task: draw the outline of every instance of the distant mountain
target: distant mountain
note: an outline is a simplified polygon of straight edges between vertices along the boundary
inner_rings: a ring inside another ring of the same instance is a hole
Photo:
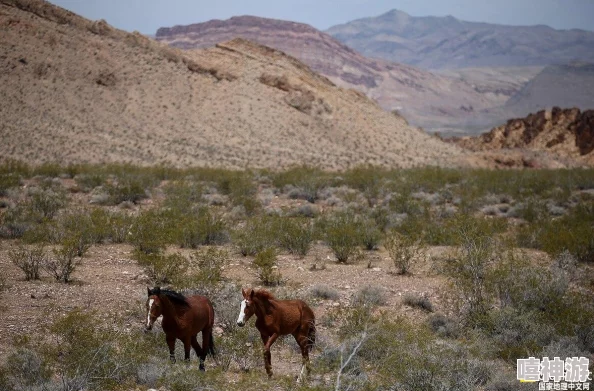
[[[515,115],[525,115],[532,112],[562,104],[567,107],[576,107],[583,110],[594,109],[594,63],[572,63],[565,65],[552,65],[545,68],[507,101],[504,108]]]
[[[429,69],[441,69],[474,67],[517,66],[563,64],[576,60],[594,62],[594,32],[579,30],[556,30],[544,25],[530,26],[512,26],[462,21],[451,16],[441,17],[413,17],[401,11],[394,10],[379,16],[360,19],[330,28],[327,32],[345,44],[366,56],[404,63]]]
[[[327,77],[339,86],[357,89],[375,100],[386,110],[397,110],[412,123],[426,128],[441,127],[444,123],[466,117],[475,111],[503,104],[529,80],[522,76],[520,81],[514,72],[508,83],[490,83],[476,87],[458,75],[450,76],[437,74],[407,65],[365,57],[332,37],[306,24],[249,16],[241,16],[223,20],[216,20],[185,26],[158,29],[156,39],[178,48],[191,49],[214,47],[217,43],[240,37],[280,50],[302,61],[315,71]]]

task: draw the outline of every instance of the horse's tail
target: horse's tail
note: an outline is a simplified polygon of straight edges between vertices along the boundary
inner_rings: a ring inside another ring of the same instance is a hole
[[[310,352],[313,348],[315,344],[316,338],[316,330],[315,321],[313,318],[310,322],[310,325],[308,333],[308,349]]]
[[[208,353],[213,357],[215,357],[216,353],[215,351],[214,340],[212,331],[211,330],[209,344],[209,348]]]

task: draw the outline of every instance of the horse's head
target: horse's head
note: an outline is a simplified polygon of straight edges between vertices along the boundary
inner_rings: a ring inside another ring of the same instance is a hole
[[[243,300],[241,302],[239,315],[237,321],[237,325],[242,328],[250,318],[255,312],[253,301],[254,295],[254,290],[250,288],[246,289],[242,289]]]
[[[148,297],[146,302],[147,316],[147,322],[145,327],[145,331],[150,331],[152,328],[154,323],[158,317],[162,315],[161,301],[159,298],[160,288],[155,288],[153,289],[147,288]]]

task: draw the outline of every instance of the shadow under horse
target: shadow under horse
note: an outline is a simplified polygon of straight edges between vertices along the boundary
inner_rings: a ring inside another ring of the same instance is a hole
[[[209,299],[201,295],[185,296],[172,290],[157,288],[147,288],[147,316],[146,331],[150,331],[157,318],[162,315],[162,327],[165,334],[171,360],[175,363],[175,345],[176,339],[181,340],[184,345],[185,360],[190,361],[190,349],[193,348],[200,360],[200,370],[204,370],[204,362],[208,353],[215,356],[213,335],[214,317],[214,309]],[[197,337],[198,332],[202,332],[202,347],[198,344]]]
[[[244,299],[241,303],[240,311],[237,321],[238,326],[243,327],[252,315],[256,315],[256,327],[260,333],[264,348],[265,369],[269,377],[272,376],[271,357],[270,348],[279,336],[292,334],[301,349],[302,357],[302,366],[298,381],[302,381],[303,375],[308,376],[310,371],[309,354],[315,343],[315,315],[309,306],[303,300],[278,300],[269,292],[265,290],[254,290],[250,288],[241,290]]]

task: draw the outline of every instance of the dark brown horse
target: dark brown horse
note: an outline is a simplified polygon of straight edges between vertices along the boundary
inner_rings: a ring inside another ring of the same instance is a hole
[[[308,305],[303,300],[278,300],[269,292],[265,290],[254,290],[250,288],[241,290],[244,299],[241,303],[240,311],[237,323],[240,327],[244,326],[251,316],[255,314],[257,319],[255,323],[264,344],[264,350],[265,368],[268,375],[272,376],[270,347],[276,340],[280,336],[292,334],[300,347],[303,360],[302,368],[298,380],[302,379],[303,375],[309,375],[309,353],[315,342],[315,315]]]
[[[189,361],[192,346],[200,360],[200,370],[204,370],[204,361],[208,352],[214,356],[214,342],[212,333],[214,321],[214,309],[208,298],[198,295],[186,297],[172,290],[157,288],[148,288],[146,332],[151,330],[155,321],[159,316],[163,315],[162,324],[170,354],[170,359],[175,362],[174,352],[176,338],[184,343],[185,360]],[[198,344],[197,337],[198,332],[202,332],[202,347]]]

